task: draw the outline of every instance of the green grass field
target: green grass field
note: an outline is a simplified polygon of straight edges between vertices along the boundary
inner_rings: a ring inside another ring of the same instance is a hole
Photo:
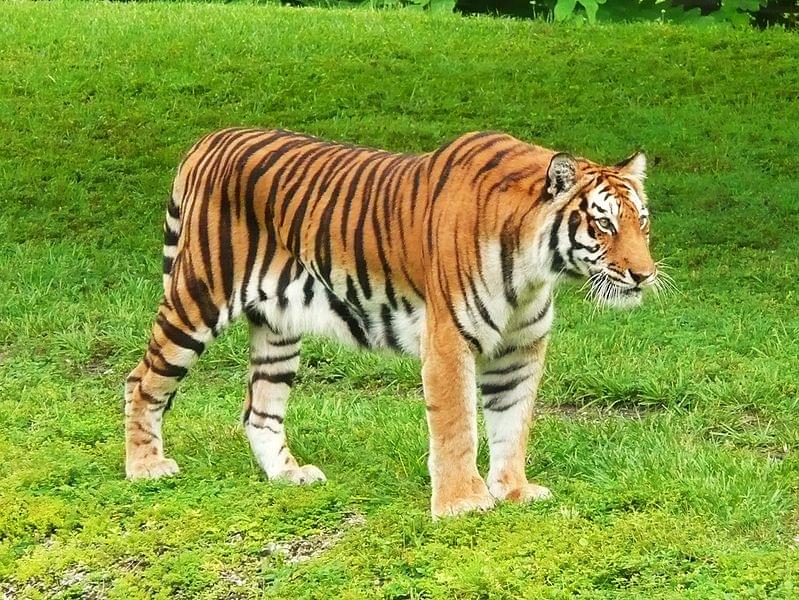
[[[298,10],[248,5],[0,4],[0,592],[8,597],[539,598],[790,598],[799,593],[799,212],[799,71],[797,34],[645,25],[579,27],[398,12]],[[404,151],[427,151],[467,130],[492,129],[604,161],[616,161],[640,146],[649,153],[654,255],[667,261],[680,292],[628,313],[595,311],[574,286],[559,290],[557,321],[529,452],[528,475],[553,489],[554,501],[530,506],[503,505],[491,513],[434,523],[430,520],[424,413],[417,361],[392,355],[360,353],[317,340],[307,342],[288,420],[296,455],[323,468],[330,481],[324,486],[300,489],[269,484],[258,470],[239,424],[247,357],[246,327],[235,326],[208,351],[182,387],[165,425],[168,450],[184,470],[171,480],[130,484],[123,474],[122,382],[144,348],[161,289],[161,219],[172,175],[181,155],[200,134],[232,124],[285,127],[326,137]]]

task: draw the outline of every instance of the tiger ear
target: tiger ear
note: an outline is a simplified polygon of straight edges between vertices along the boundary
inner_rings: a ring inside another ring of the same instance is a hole
[[[630,177],[640,183],[643,183],[646,177],[646,159],[645,154],[641,151],[637,151],[629,157],[613,166],[618,170],[620,174]]]
[[[578,168],[576,160],[570,155],[566,153],[557,153],[552,158],[548,168],[547,179],[547,190],[551,198],[554,198],[573,187],[577,182],[577,176]]]

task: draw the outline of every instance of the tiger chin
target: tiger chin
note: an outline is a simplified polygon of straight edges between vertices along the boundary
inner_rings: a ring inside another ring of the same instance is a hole
[[[554,315],[552,290],[563,276],[588,278],[595,301],[602,305],[634,306],[659,277],[649,251],[649,217],[644,189],[645,157],[640,152],[613,166],[604,166],[493,132],[470,132],[426,155],[404,155],[327,141],[283,130],[225,129],[199,139],[180,164],[167,207],[164,229],[163,292],[144,357],[125,381],[126,474],[131,479],[160,477],[178,472],[177,462],[164,456],[161,420],[179,385],[199,356],[230,323],[243,316],[249,322],[250,358],[242,422],[253,453],[269,479],[297,484],[323,482],[326,476],[314,465],[300,465],[291,452],[286,432],[286,404],[299,363],[301,337],[306,334],[324,335],[365,348],[385,347],[419,356],[430,439],[428,464],[432,490],[431,510],[434,518],[490,508],[499,500],[525,502],[550,498],[550,490],[527,479],[525,468],[528,433]],[[478,402],[484,413],[490,456],[489,472],[483,478],[476,466]]]

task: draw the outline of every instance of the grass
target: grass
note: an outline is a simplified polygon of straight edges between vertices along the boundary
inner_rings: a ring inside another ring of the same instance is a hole
[[[790,598],[799,584],[799,455],[799,177],[799,110],[797,106],[799,38],[790,33],[641,25],[583,27],[397,13],[298,10],[252,6],[3,3],[0,14],[0,583],[6,597],[545,598]],[[642,146],[650,156],[655,255],[668,261],[681,293],[629,313],[597,312],[571,287],[559,291],[557,321],[529,454],[529,475],[554,489],[555,501],[533,506],[502,506],[490,514],[437,523],[429,520],[425,428],[417,362],[386,354],[360,354],[317,339],[307,342],[288,420],[297,456],[323,467],[329,485],[301,490],[268,484],[256,467],[238,423],[247,353],[245,328],[235,326],[207,353],[184,385],[166,424],[167,449],[184,470],[174,479],[133,484],[123,481],[122,380],[141,355],[160,292],[160,226],[169,183],[181,154],[202,132],[232,124],[282,126],[331,138],[406,151],[428,150],[468,129],[499,129],[546,145],[613,162]]]

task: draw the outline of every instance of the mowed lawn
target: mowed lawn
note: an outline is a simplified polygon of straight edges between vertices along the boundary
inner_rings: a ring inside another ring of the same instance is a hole
[[[581,27],[393,12],[319,10],[240,5],[0,4],[0,591],[8,597],[543,598],[790,598],[799,593],[799,179],[799,38],[796,34],[650,25]],[[649,155],[654,254],[667,261],[679,291],[632,312],[597,311],[573,284],[558,293],[556,325],[529,451],[528,474],[554,491],[553,501],[529,506],[504,505],[487,514],[433,523],[428,511],[427,437],[417,360],[360,352],[309,339],[287,420],[295,454],[325,470],[329,484],[308,489],[271,485],[257,469],[239,423],[247,359],[246,327],[239,323],[207,352],[180,391],[164,426],[167,451],[183,468],[175,479],[131,484],[123,479],[122,381],[141,356],[161,290],[161,221],[171,178],[182,153],[207,130],[233,125],[275,126],[400,151],[427,151],[467,130],[492,129],[611,163],[642,147]]]

